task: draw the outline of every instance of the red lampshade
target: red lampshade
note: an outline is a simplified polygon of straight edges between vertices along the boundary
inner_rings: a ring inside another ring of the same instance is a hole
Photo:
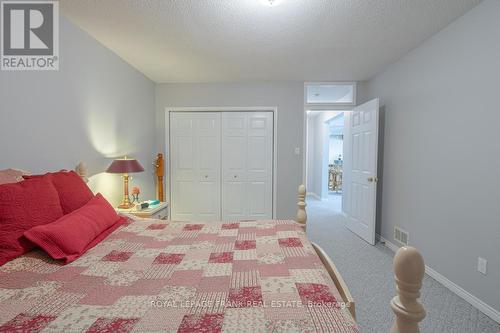
[[[118,174],[133,173],[140,172],[144,171],[144,169],[136,159],[129,159],[126,158],[122,159],[117,159],[113,160],[113,161],[106,171],[108,173],[120,173]]]

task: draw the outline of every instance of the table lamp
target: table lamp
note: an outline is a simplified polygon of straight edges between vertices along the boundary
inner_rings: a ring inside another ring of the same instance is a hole
[[[136,159],[128,159],[126,156],[122,159],[115,159],[111,164],[105,172],[110,173],[122,174],[124,181],[124,195],[123,199],[118,208],[127,209],[131,208],[135,205],[130,201],[129,192],[129,173],[141,172],[145,170]]]

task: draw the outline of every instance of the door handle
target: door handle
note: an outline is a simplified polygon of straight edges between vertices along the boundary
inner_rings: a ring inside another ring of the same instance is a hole
[[[374,177],[369,177],[367,178],[368,182],[373,182],[377,183],[378,182],[378,178],[376,176]]]

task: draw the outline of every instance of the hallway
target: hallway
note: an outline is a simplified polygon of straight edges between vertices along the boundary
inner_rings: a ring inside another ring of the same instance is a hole
[[[328,197],[322,200],[319,200],[313,197],[307,197],[308,204],[311,203],[316,208],[320,208],[321,211],[327,212],[333,215],[341,215],[342,207],[342,193],[329,192]]]

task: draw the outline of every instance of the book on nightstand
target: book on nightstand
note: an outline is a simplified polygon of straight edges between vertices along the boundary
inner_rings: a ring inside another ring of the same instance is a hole
[[[130,214],[138,217],[145,218],[159,219],[164,220],[168,219],[168,202],[161,202],[157,200],[150,200],[137,204],[136,206],[129,209],[115,208],[118,212]]]

